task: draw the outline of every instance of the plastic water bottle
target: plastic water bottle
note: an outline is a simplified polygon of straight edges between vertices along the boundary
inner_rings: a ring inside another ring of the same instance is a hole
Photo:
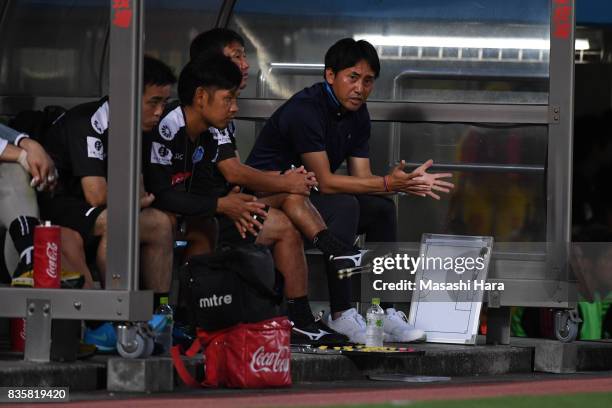
[[[384,311],[380,306],[380,298],[372,298],[372,304],[366,313],[366,347],[383,347],[384,327]]]
[[[155,314],[161,315],[165,317],[165,323],[159,332],[157,332],[155,338],[155,342],[159,344],[163,350],[161,355],[169,355],[172,347],[172,337],[174,320],[172,307],[168,303],[168,298],[163,296],[160,300],[160,306],[156,309]]]

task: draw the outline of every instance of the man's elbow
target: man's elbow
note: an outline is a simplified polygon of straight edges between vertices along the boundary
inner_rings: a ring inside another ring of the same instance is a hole
[[[253,173],[250,168],[244,165],[240,164],[239,165],[231,167],[225,171],[222,171],[223,175],[227,181],[231,184],[244,186],[249,184],[249,179],[256,178],[260,175],[257,173]]]

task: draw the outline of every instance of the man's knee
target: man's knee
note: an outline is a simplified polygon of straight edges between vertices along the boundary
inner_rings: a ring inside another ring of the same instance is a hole
[[[169,216],[165,213],[159,210],[152,208],[146,208],[141,212],[140,221],[142,234],[141,238],[150,240],[155,238],[162,239],[170,239],[173,235],[173,224]]]
[[[62,249],[66,248],[67,250],[74,251],[79,250],[84,251],[84,244],[82,236],[76,231],[70,228],[65,227],[61,227],[61,237]]]
[[[339,194],[330,197],[326,200],[324,212],[326,214],[325,219],[329,229],[347,244],[352,244],[356,234],[359,220],[360,210],[360,206],[358,201],[354,195]]]
[[[269,227],[273,236],[279,239],[289,239],[299,241],[301,241],[301,234],[295,227],[289,218],[282,211],[274,209],[269,209],[268,216],[264,224],[264,227]]]
[[[105,236],[107,233],[107,211],[105,208],[98,216],[94,224],[94,231],[93,231],[95,236]]]
[[[290,205],[303,205],[304,202],[308,199],[306,196],[299,194],[288,194],[285,196],[284,203],[285,205],[289,204]]]

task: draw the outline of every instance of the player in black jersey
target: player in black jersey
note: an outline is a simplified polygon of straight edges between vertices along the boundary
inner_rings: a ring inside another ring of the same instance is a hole
[[[107,183],[107,142],[109,122],[109,99],[105,97],[98,101],[84,104],[72,108],[51,127],[45,146],[54,160],[59,172],[59,182],[54,195],[44,195],[40,198],[42,215],[55,223],[77,231],[81,238],[80,245],[87,249],[88,255],[94,256],[102,276],[101,282],[105,283],[107,230],[106,219]],[[141,261],[143,286],[154,291],[157,299],[166,295],[170,288],[173,244],[172,224],[169,217],[161,211],[149,207],[155,197],[142,190],[140,203],[142,210],[140,216]],[[143,74],[143,91],[141,125],[144,132],[149,131],[158,123],[170,95],[171,87],[176,80],[170,69],[160,61],[145,56]],[[87,286],[92,286],[92,281],[83,256],[83,267],[87,274]]]
[[[289,301],[289,315],[294,323],[294,342],[299,342],[336,344],[346,342],[347,338],[334,332],[319,321],[315,322],[307,302],[307,271],[301,234],[284,212],[274,208],[268,208],[254,196],[238,192],[239,188],[227,179],[220,165],[236,158],[236,148],[230,123],[238,110],[236,98],[242,75],[236,65],[220,54],[194,59],[184,68],[179,79],[178,92],[182,104],[164,115],[157,129],[144,136],[149,150],[145,175],[145,187],[157,196],[153,206],[189,218],[186,224],[188,234],[194,225],[190,220],[195,216],[217,216],[219,223],[219,241],[236,245],[253,241],[272,247],[276,266],[285,279],[285,294]],[[309,194],[310,188],[317,184],[310,174],[297,170],[282,176],[266,174],[255,170],[254,178],[275,178],[278,182],[277,189],[303,197]],[[260,180],[254,179],[247,182],[257,184]],[[302,334],[297,340],[295,334]]]

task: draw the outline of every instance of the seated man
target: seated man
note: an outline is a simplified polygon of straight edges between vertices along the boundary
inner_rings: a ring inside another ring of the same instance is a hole
[[[39,225],[37,204],[35,190],[31,187],[44,188],[53,188],[56,182],[55,168],[53,162],[40,145],[26,135],[8,127],[0,124],[0,226],[7,228],[10,237],[19,257],[16,269],[13,273],[12,280],[14,285],[33,287],[32,277],[33,261],[33,238],[35,226]]]
[[[328,256],[330,256],[336,270],[341,269],[349,270],[354,267],[365,266],[361,251],[345,244],[330,233],[317,210],[310,203],[306,195],[297,192],[290,194],[291,178],[280,178],[278,172],[274,174],[265,174],[241,163],[235,144],[236,128],[232,120],[226,128],[220,131],[214,128],[208,130],[214,134],[221,133],[228,135],[234,148],[234,155],[218,163],[218,168],[230,184],[239,185],[258,192],[260,201],[274,208],[281,209],[299,231],[318,248]],[[242,79],[239,90],[243,90],[247,85],[249,64],[246,56],[244,39],[235,31],[224,28],[217,28],[201,33],[195,37],[190,46],[190,56],[193,60],[199,56],[220,53],[231,59],[241,71]],[[305,174],[314,181],[314,173],[308,173],[301,167],[288,169],[284,173],[300,172]],[[413,184],[406,175],[406,182]]]
[[[145,135],[146,144],[151,150],[144,171],[146,188],[156,196],[154,207],[188,218],[185,223],[188,239],[199,225],[193,218],[219,216],[219,242],[237,245],[254,241],[261,244],[271,246],[276,266],[285,279],[285,295],[288,300],[288,316],[293,322],[292,343],[335,344],[347,342],[347,338],[332,331],[320,321],[314,321],[307,297],[307,271],[301,235],[283,211],[268,207],[253,196],[242,193],[226,179],[223,165],[235,158],[235,144],[228,133],[216,129],[225,129],[237,112],[236,97],[242,76],[238,67],[227,58],[218,53],[209,56],[199,57],[187,64],[180,75],[178,88],[181,105],[165,114],[156,130]],[[300,205],[304,204],[304,197],[316,183],[308,173],[293,171],[282,176],[266,174],[252,169],[252,180],[243,179],[245,184],[263,189],[267,188],[262,180],[273,179],[274,190],[286,192],[285,197],[300,197]]]
[[[370,118],[365,103],[379,74],[380,65],[376,50],[367,42],[348,38],[339,41],[328,50],[325,56],[324,81],[297,93],[278,109],[266,123],[246,163],[256,168],[269,171],[283,171],[294,165],[303,165],[307,170],[315,173],[320,185],[320,194],[312,193],[309,199],[322,215],[329,228],[347,244],[353,242],[357,234],[365,233],[368,242],[396,242],[397,236],[396,205],[385,195],[396,192],[439,198],[436,192],[448,192],[452,184],[442,180],[451,174],[429,174],[425,172],[433,163],[428,161],[410,174],[403,172],[403,162],[384,177],[372,175],[369,156]],[[345,334],[354,342],[362,342],[365,334],[365,321],[350,304],[350,281],[339,279],[333,268],[328,268],[328,281],[330,288],[331,314],[327,324],[335,330]],[[388,307],[385,329],[389,341],[412,341],[423,337],[423,331],[410,328],[402,314]],[[350,175],[334,174],[346,159]],[[406,179],[418,182],[412,185],[400,182]]]
[[[98,101],[82,104],[71,109],[52,126],[46,139],[46,148],[54,159],[59,172],[59,182],[54,194],[44,194],[40,196],[41,210],[44,218],[78,232],[80,236],[80,246],[85,249],[88,260],[95,261],[101,274],[101,284],[105,284],[106,262],[107,218],[106,204],[107,200],[107,142],[109,122],[109,109],[108,96]],[[169,217],[161,211],[149,207],[155,197],[143,192],[141,199],[140,225],[142,286],[155,292],[155,308],[162,297],[166,297],[171,284],[173,241],[172,227]],[[148,131],[157,125],[170,94],[172,84],[176,81],[170,69],[160,61],[149,57],[144,57],[141,125],[143,131]],[[87,286],[91,288],[91,276],[87,276]]]
[[[301,233],[330,259],[329,273],[334,276],[328,279],[337,280],[339,270],[347,271],[366,263],[362,257],[365,251],[352,248],[352,242],[344,242],[337,238],[333,231],[330,231],[319,213],[305,196],[297,194],[274,194],[286,191],[282,185],[283,179],[278,177],[279,171],[262,173],[248,166],[241,164],[236,151],[234,156],[218,163],[218,168],[230,183],[240,185],[258,193],[261,202],[282,210]],[[197,56],[219,52],[231,59],[241,70],[242,78],[240,89],[244,89],[247,84],[249,66],[245,51],[243,38],[231,29],[216,28],[202,33],[195,37],[190,46],[190,55],[193,60]],[[420,173],[416,171],[412,174],[407,174],[399,168],[389,174],[389,182],[394,184],[399,191],[409,187],[418,186],[419,182],[414,180]],[[221,132],[229,136],[234,145],[235,127],[233,122]],[[283,169],[283,173],[292,172],[294,166],[290,165]],[[352,339],[357,342],[363,342],[363,335]],[[330,289],[330,297],[334,296],[336,292]],[[216,129],[210,129],[214,133]]]
[[[39,225],[38,210],[34,188],[41,190],[52,190],[56,185],[57,173],[53,162],[42,147],[27,135],[0,124],[0,226],[7,228],[10,239],[5,241],[5,248],[0,248],[0,259],[4,258],[6,267],[16,266],[11,277],[11,286],[33,287],[33,256],[34,228]],[[79,235],[67,228],[61,228],[61,260],[62,270],[61,281],[62,287],[78,287],[82,286],[81,269],[78,262],[79,254],[74,245]],[[9,247],[11,242],[14,248]]]

